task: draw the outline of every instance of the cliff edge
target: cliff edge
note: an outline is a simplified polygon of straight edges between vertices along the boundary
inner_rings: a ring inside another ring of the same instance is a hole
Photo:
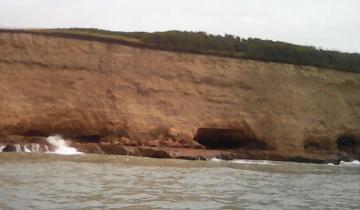
[[[60,134],[73,141],[74,145],[85,151],[102,152],[113,154],[129,154],[150,156],[188,158],[196,156],[234,158],[245,158],[306,161],[324,161],[346,159],[360,159],[360,74],[328,70],[312,67],[254,61],[195,54],[171,52],[133,47],[119,44],[81,39],[21,33],[0,32],[0,142],[35,141],[40,138],[55,134]]]

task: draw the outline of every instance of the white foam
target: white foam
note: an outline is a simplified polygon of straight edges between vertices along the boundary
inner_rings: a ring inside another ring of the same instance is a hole
[[[341,160],[340,165],[343,166],[355,166],[360,167],[360,161],[359,160],[355,160],[350,162],[342,161]]]
[[[21,146],[19,144],[15,144],[16,152],[22,152]]]
[[[210,161],[217,161],[215,162],[224,161],[221,159],[219,159],[215,157],[213,158],[211,158]]]
[[[250,160],[240,159],[236,159],[238,160],[234,160],[230,161],[230,162],[242,164],[251,164],[266,165],[276,165],[272,162],[267,160]]]
[[[54,146],[55,150],[56,151],[50,152],[47,153],[54,153],[64,155],[70,155],[83,154],[82,152],[78,152],[76,148],[70,147],[69,147],[67,143],[62,137],[58,135],[53,135],[55,136],[50,136],[46,139],[50,144]]]
[[[28,145],[25,145],[24,148],[24,152],[28,152],[28,153],[32,151],[27,148]]]
[[[47,145],[44,145],[44,148],[46,153],[50,152]]]
[[[31,152],[39,152],[40,150],[40,145],[36,143],[32,143],[31,146],[31,150],[30,148]]]
[[[273,161],[263,160],[256,160],[240,159],[235,159],[237,160],[233,160],[229,161],[229,162],[241,164],[250,164],[267,165],[276,165]],[[215,158],[211,158],[210,161],[218,162],[223,161],[224,161],[224,160],[214,157]]]

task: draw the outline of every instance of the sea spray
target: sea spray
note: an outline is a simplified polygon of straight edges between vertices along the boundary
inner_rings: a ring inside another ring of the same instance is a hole
[[[35,143],[32,143],[31,146],[31,151],[34,152],[39,152],[40,150],[40,145]]]
[[[47,145],[44,145],[44,148],[46,153],[50,152]]]
[[[360,167],[360,161],[358,160],[354,160],[349,162],[345,161],[341,161],[340,163],[340,166],[351,166]]]
[[[28,148],[28,145],[25,145],[23,148],[23,152],[28,152],[28,153],[32,152],[31,149]]]
[[[60,136],[58,135],[53,135],[55,136],[50,136],[46,139],[48,143],[52,145],[55,149],[54,151],[47,153],[53,153],[65,155],[70,155],[83,154],[82,152],[78,152],[76,148],[70,147],[69,146],[65,140]]]
[[[213,158],[211,158],[210,161],[213,161],[218,162],[223,161],[223,160],[215,157]]]
[[[14,145],[16,149],[16,152],[22,152],[22,150],[20,144],[16,144]]]

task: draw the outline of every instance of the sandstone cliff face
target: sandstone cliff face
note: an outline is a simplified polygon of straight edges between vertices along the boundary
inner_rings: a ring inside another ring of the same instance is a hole
[[[122,45],[30,34],[1,32],[0,40],[0,133],[4,140],[8,135],[33,136],[47,136],[53,134],[61,134],[79,141],[92,143],[106,139],[120,139],[125,137],[130,141],[124,145],[134,146],[145,145],[215,149],[236,151],[240,153],[261,151],[261,154],[276,154],[288,157],[315,158],[336,158],[344,156],[359,158],[360,148],[360,74],[348,73],[309,67],[226,58],[134,48]]]

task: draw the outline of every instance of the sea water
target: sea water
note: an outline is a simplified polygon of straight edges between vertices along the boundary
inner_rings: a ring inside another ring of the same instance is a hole
[[[214,209],[360,209],[360,166],[358,162],[350,163],[342,163],[337,166],[322,164],[311,164],[270,161],[254,161],[246,160],[224,161],[216,159],[211,161],[193,161],[169,159],[157,159],[137,157],[104,155],[91,155],[87,154],[66,156],[53,154],[27,153],[0,153],[0,209],[172,209],[201,209],[205,210]]]

